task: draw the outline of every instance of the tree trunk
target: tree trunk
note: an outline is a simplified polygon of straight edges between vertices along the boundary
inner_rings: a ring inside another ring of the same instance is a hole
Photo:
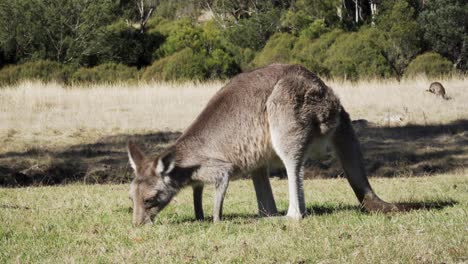
[[[371,17],[371,24],[374,25],[375,25],[375,17],[377,14],[377,3],[376,5],[375,0],[369,0],[370,5]]]
[[[354,1],[355,3],[355,22],[358,23],[359,21],[359,5],[358,1],[360,0],[356,0]]]

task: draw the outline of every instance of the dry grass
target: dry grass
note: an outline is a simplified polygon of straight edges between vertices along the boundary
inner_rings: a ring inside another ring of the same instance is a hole
[[[103,136],[134,133],[144,133],[150,131],[179,131],[186,127],[195,117],[209,99],[223,85],[219,83],[174,85],[170,84],[149,84],[136,87],[123,85],[82,87],[65,88],[57,84],[48,84],[25,82],[16,87],[12,87],[0,90],[0,141],[7,142],[0,147],[0,153],[11,151],[25,151],[31,148],[39,148],[47,146],[48,148],[59,147],[93,141]]]
[[[380,126],[386,126],[390,125],[403,126],[408,124],[431,125],[447,124],[454,121],[468,118],[468,82],[468,78],[455,79],[442,81],[451,100],[444,100],[432,94],[425,91],[433,80],[421,77],[417,79],[403,81],[399,83],[395,81],[381,80],[362,81],[357,83],[336,83],[332,82],[328,84],[337,92],[341,99],[343,104],[350,113],[353,119],[366,119]],[[403,120],[399,122],[393,122],[388,120],[388,116],[393,117],[398,116]]]
[[[141,134],[157,131],[181,131],[190,124],[212,96],[224,84],[220,82],[197,84],[168,84],[158,83],[135,86],[120,85],[65,88],[57,84],[47,84],[26,82],[14,87],[0,89],[0,153],[12,151],[26,151],[32,148],[53,148],[84,143],[93,142],[104,136],[123,134]],[[379,125],[433,124],[446,124],[452,121],[468,118],[468,106],[467,79],[448,80],[443,82],[452,100],[446,101],[424,91],[430,84],[429,80],[421,78],[417,80],[400,82],[392,81],[367,81],[352,83],[327,82],[339,95],[343,103],[354,119],[366,119]],[[402,118],[399,122],[388,121],[388,116]]]

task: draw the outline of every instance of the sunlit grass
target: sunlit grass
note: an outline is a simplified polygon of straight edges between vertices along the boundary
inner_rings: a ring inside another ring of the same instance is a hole
[[[172,84],[166,83],[99,85],[80,87],[66,87],[56,84],[45,84],[34,82],[26,82],[17,86],[0,89],[0,152],[17,151],[25,151],[32,148],[50,148],[93,142],[102,137],[120,134],[141,134],[157,131],[182,131],[193,121],[216,91],[225,84],[221,82]],[[421,78],[399,82],[391,80],[373,80],[354,83],[348,82],[326,81],[337,93],[346,109],[350,112],[353,119],[365,119],[378,125],[435,124],[445,124],[457,120],[468,118],[468,94],[466,90],[467,80],[462,78],[442,81],[451,100],[444,100],[424,91],[432,80]],[[398,122],[390,121],[389,117],[398,119]]]
[[[0,262],[53,263],[77,262],[174,263],[188,262],[217,263],[235,262],[240,263],[453,263],[468,261],[468,194],[468,176],[463,172],[458,175],[445,175],[415,178],[371,179],[377,192],[388,201],[421,201],[434,204],[446,201],[455,201],[454,205],[439,209],[424,210],[389,215],[364,213],[358,210],[356,198],[345,180],[306,180],[305,185],[307,204],[311,215],[298,222],[277,218],[257,218],[255,197],[252,182],[244,180],[231,183],[225,203],[225,220],[218,224],[210,222],[213,190],[210,186],[204,193],[204,208],[208,220],[201,222],[194,221],[190,189],[184,189],[161,214],[154,225],[137,228],[131,227],[131,216],[130,203],[127,197],[127,185],[75,185],[11,189],[0,189]],[[284,212],[287,208],[287,182],[283,180],[272,180],[273,186],[279,209]]]

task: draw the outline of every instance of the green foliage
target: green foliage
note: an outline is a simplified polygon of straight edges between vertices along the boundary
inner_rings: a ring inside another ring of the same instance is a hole
[[[405,77],[413,77],[422,74],[424,74],[429,77],[439,77],[448,74],[453,71],[453,67],[451,62],[446,58],[442,57],[440,54],[433,52],[429,52],[418,56],[410,63],[405,71]]]
[[[173,54],[185,48],[189,48],[195,51],[200,52],[203,48],[204,43],[203,34],[203,29],[194,25],[190,20],[185,19],[177,21],[171,25],[166,25],[168,26],[167,33],[167,37],[164,43],[158,51],[156,52],[155,57],[160,58]]]
[[[5,52],[8,62],[15,63],[21,61],[42,59],[63,62],[75,61],[78,55],[83,52],[83,48],[87,46],[89,39],[95,36],[93,32],[99,27],[107,24],[116,19],[119,13],[116,9],[118,5],[113,0],[91,1],[78,0],[74,1],[52,0],[48,1],[30,0],[13,0],[11,1],[1,1],[0,7],[0,45]]]
[[[382,52],[379,46],[375,41],[379,36],[380,33],[376,30],[371,28],[370,29],[362,30],[358,32],[344,34],[340,36],[327,52],[327,57],[325,61],[325,65],[329,69],[332,76],[341,77],[346,79],[355,80],[364,77],[380,77],[384,78],[392,76],[393,71],[387,60],[382,54]]]
[[[286,33],[276,33],[270,38],[263,49],[257,55],[253,61],[253,65],[256,67],[261,67],[273,63],[288,63],[292,61],[292,50],[294,46],[296,39],[293,35]]]
[[[151,64],[154,51],[163,43],[164,39],[162,35],[157,32],[143,33],[133,27],[128,25],[123,21],[118,21],[118,22],[102,28],[96,33],[97,37],[90,41],[89,47],[85,50],[86,58],[85,65],[93,65],[110,62],[119,63],[123,63],[130,66],[145,66]]]
[[[420,15],[419,20],[420,25],[424,31],[424,38],[429,44],[433,50],[451,59],[459,69],[466,71],[468,67],[468,2],[461,0],[429,0],[425,9]]]
[[[73,66],[65,65],[56,62],[40,60],[12,66],[7,66],[0,70],[0,86],[6,85],[10,85],[15,84],[22,80],[39,80],[45,82],[49,82],[53,81],[61,83],[68,83],[72,73],[75,69]]]
[[[279,19],[281,14],[280,10],[274,9],[264,13],[259,13],[255,14],[248,19],[243,19],[239,21],[226,31],[227,36],[227,40],[234,45],[243,48],[247,48],[258,51],[265,45],[271,35],[276,32],[279,26]]]
[[[303,65],[310,70],[320,75],[325,76],[329,76],[330,72],[328,68],[323,64],[327,57],[327,50],[334,44],[338,37],[344,33],[342,30],[337,29],[327,33],[323,34],[319,39],[312,40],[304,36],[300,36],[296,42],[293,51],[293,58],[294,62],[299,63]]]
[[[297,10],[301,10],[310,17],[312,18],[312,20],[320,19],[325,21],[327,25],[338,24],[339,18],[337,13],[337,9],[341,4],[341,0],[297,0],[296,5]]]
[[[450,59],[457,68],[465,71],[468,66],[468,21],[468,4],[462,0],[428,0],[423,6],[419,0],[397,0],[379,1],[375,23],[371,25],[369,1],[360,1],[360,22],[354,22],[355,0],[288,0],[280,1],[212,0],[208,1],[194,0],[145,0],[145,13],[149,12],[149,6],[158,3],[153,15],[143,28],[136,0],[102,0],[98,1],[80,0],[65,1],[61,0],[12,0],[0,2],[0,66],[43,60],[84,67],[76,75],[78,79],[100,79],[91,67],[104,64],[103,69],[112,65],[125,65],[140,68],[148,66],[164,69],[161,79],[173,79],[179,77],[194,76],[198,79],[210,79],[229,78],[241,71],[273,62],[299,63],[318,74],[330,77],[336,76],[354,79],[366,76],[394,76],[400,78],[408,65],[418,54],[434,51]],[[190,63],[201,66],[185,73],[177,74],[161,63],[177,64],[192,56],[196,60]],[[211,20],[198,20],[199,16],[209,11],[214,13]],[[13,76],[4,78],[15,80],[16,68],[8,67],[7,71],[13,71]],[[338,37],[345,43],[336,42]]]
[[[316,19],[316,20],[305,28],[300,32],[300,35],[306,37],[310,39],[314,39],[319,37],[323,34],[329,32],[330,30],[326,25],[324,19]]]
[[[186,48],[184,49],[157,61],[151,66],[147,67],[143,75],[143,79],[149,81],[153,80],[164,81],[172,81],[177,80],[181,81],[188,80],[203,80],[207,78],[207,69],[205,65],[205,56],[196,53],[190,48]]]
[[[167,74],[163,74],[157,79],[172,80],[178,76],[190,76],[193,74],[197,80],[207,79],[208,78],[213,79],[228,78],[240,72],[239,60],[236,60],[235,54],[235,49],[223,39],[222,33],[217,25],[213,22],[208,22],[199,27],[189,20],[185,19],[171,23],[165,21],[161,21],[162,26],[161,29],[167,37],[165,42],[156,53],[154,57],[159,60],[152,66],[157,68],[164,67],[166,68],[171,66],[159,65],[164,62],[183,59],[189,56],[193,56],[188,54],[188,50],[195,54],[196,63],[194,67],[198,65],[198,60],[202,61],[198,67],[199,69],[192,71],[185,71],[189,74],[182,73],[180,74],[172,73],[172,70],[167,70]],[[180,52],[179,55],[168,58],[166,58]]]
[[[375,36],[379,37],[378,44],[382,50],[384,56],[398,78],[400,78],[403,74],[404,70],[412,59],[421,51],[421,39],[419,27],[414,18],[415,16],[415,11],[406,0],[397,0],[395,1],[389,1],[384,4],[382,13],[377,18],[377,28],[382,36]]]
[[[304,12],[304,10],[300,10],[296,12],[292,11],[293,10],[289,10],[283,14],[281,18],[281,27],[285,29],[289,32],[295,35],[298,35],[300,31],[301,31],[314,21],[312,17]]]
[[[233,57],[232,55],[221,49],[216,48],[210,54],[210,56],[205,59],[206,67],[208,76],[206,78],[213,79],[223,79],[231,77],[237,74],[241,71],[240,67]]]
[[[90,68],[81,68],[74,72],[70,79],[71,82],[78,83],[110,83],[123,81],[127,81],[138,80],[139,76],[139,72],[137,68],[127,66],[122,64],[110,63],[106,63]]]

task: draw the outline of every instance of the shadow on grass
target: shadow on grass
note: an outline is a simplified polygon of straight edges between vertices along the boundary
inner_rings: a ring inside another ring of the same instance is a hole
[[[132,173],[128,163],[126,151],[126,142],[130,140],[139,143],[148,154],[155,155],[161,151],[163,147],[175,141],[182,134],[178,132],[159,132],[140,135],[119,135],[102,138],[91,144],[80,144],[61,149],[38,148],[23,152],[11,152],[0,154],[0,186],[15,187],[38,185],[52,185],[79,181],[85,183],[128,183],[132,177]],[[366,168],[370,176],[387,177],[402,176],[426,176],[436,173],[449,173],[468,167],[468,120],[463,119],[444,125],[409,125],[401,127],[390,127],[362,126],[356,129],[363,149]],[[327,155],[322,161],[307,162],[305,178],[330,178],[343,176],[342,169],[331,155]],[[284,172],[278,171],[274,176],[285,177]]]
[[[451,199],[446,201],[437,201],[403,202],[395,203],[399,210],[398,212],[385,213],[388,215],[393,215],[395,214],[412,212],[422,210],[430,211],[431,210],[441,210],[447,207],[451,207],[459,203]],[[370,213],[366,211],[360,206],[329,204],[325,204],[323,205],[313,205],[307,207],[307,213],[305,217],[309,217],[329,215],[345,211],[353,211],[360,212],[371,215],[374,214],[383,214],[378,212],[374,212]],[[243,213],[232,213],[223,215],[223,221],[238,222],[250,222],[262,219],[268,220],[269,219],[282,218],[287,220],[286,216],[287,212],[286,210],[279,210],[278,215],[266,217],[261,217],[257,214]],[[193,217],[184,216],[186,217],[180,218],[180,217],[161,220],[156,220],[156,223],[162,224],[165,223],[178,224],[200,222],[212,222],[213,220],[212,216],[207,216],[203,221],[197,220]]]
[[[444,201],[433,201],[411,202],[401,202],[395,203],[395,204],[400,211],[398,212],[409,212],[419,210],[441,210],[447,207],[451,207],[456,205],[459,202],[452,200],[448,200]]]

